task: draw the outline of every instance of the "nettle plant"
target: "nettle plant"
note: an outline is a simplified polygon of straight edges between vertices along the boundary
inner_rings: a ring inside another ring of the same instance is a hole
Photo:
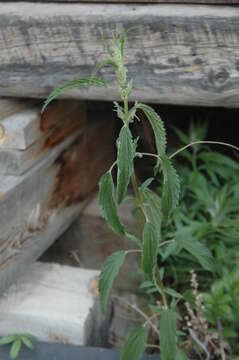
[[[191,244],[183,238],[176,244],[174,239],[163,241],[161,230],[162,223],[167,223],[171,213],[178,206],[180,191],[180,181],[172,162],[173,157],[188,147],[202,142],[195,141],[185,146],[169,156],[166,151],[166,133],[164,124],[158,114],[150,106],[136,101],[133,106],[129,107],[129,101],[133,86],[133,81],[127,79],[127,69],[125,65],[125,44],[126,32],[119,35],[114,35],[111,44],[103,37],[107,52],[107,58],[97,64],[93,73],[89,78],[80,78],[69,82],[53,91],[45,102],[43,109],[55,98],[70,89],[88,86],[107,86],[106,82],[100,78],[96,77],[97,72],[104,66],[111,66],[115,72],[121,102],[114,102],[114,109],[122,125],[117,142],[117,159],[102,177],[99,184],[99,201],[103,215],[111,229],[119,236],[126,237],[135,243],[135,250],[123,250],[115,252],[105,261],[100,274],[99,287],[100,301],[102,312],[106,313],[108,300],[113,283],[127,256],[132,256],[136,253],[140,254],[143,277],[141,287],[146,292],[155,294],[155,301],[150,301],[149,308],[152,313],[151,317],[147,315],[144,323],[129,332],[121,356],[121,360],[138,360],[148,345],[147,340],[150,326],[159,338],[160,350],[162,360],[188,359],[183,349],[181,338],[185,335],[177,329],[177,324],[181,319],[177,309],[182,297],[177,291],[164,285],[164,269],[159,269],[159,258],[164,256],[166,250],[169,257],[176,245],[179,252],[183,248],[202,262],[207,270],[212,271],[214,267],[213,258],[209,250],[202,244],[198,242]],[[141,228],[142,237],[140,238],[127,231],[126,227],[122,224],[118,215],[118,206],[125,200],[130,182],[134,191],[134,199]],[[153,178],[147,180],[139,186],[135,173],[134,160],[145,156],[153,156],[156,161],[154,172],[155,176],[163,176],[163,182],[162,196],[158,195],[149,188]],[[138,151],[138,138],[134,139],[130,128],[135,121],[140,121],[139,114],[144,113],[152,128],[154,134],[157,154],[143,153]],[[117,166],[117,184],[115,188],[112,176],[112,170]]]

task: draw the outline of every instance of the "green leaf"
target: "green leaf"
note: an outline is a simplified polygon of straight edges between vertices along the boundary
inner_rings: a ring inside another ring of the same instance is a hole
[[[147,189],[154,179],[152,176],[151,178],[149,178],[142,183],[140,187],[140,190],[143,192]]]
[[[190,253],[196,258],[203,268],[209,271],[214,272],[215,268],[215,265],[213,257],[209,249],[203,244],[197,241],[193,241],[192,239],[184,238],[180,238],[179,242],[182,247]]]
[[[119,219],[115,200],[114,193],[114,185],[111,173],[107,171],[107,173],[103,175],[99,183],[99,203],[104,217],[107,221],[108,225],[111,227],[114,232],[120,236],[123,236],[125,233],[124,228]]]
[[[183,297],[182,295],[175,290],[171,288],[166,288],[165,291],[165,293],[173,297],[173,298],[182,299]]]
[[[176,355],[176,359],[174,360],[188,360],[188,358],[184,351],[185,350],[180,349],[177,349]]]
[[[93,77],[89,77],[91,78],[80,78],[75,80],[71,80],[60,86],[54,90],[53,90],[44,103],[42,110],[42,114],[46,108],[54,99],[58,97],[65,92],[66,92],[72,89],[80,88],[90,86],[102,87],[106,86],[106,82],[103,80],[99,78]]]
[[[155,228],[157,233],[158,241],[160,241],[161,237],[161,228],[162,218],[161,201],[160,197],[154,192],[147,188],[142,191],[141,192],[142,199],[143,201],[142,210],[145,216],[147,222],[149,222],[154,225]]]
[[[152,224],[148,222],[146,222],[144,227],[143,236],[142,260],[142,268],[145,273],[148,274],[152,275],[154,267],[155,267],[157,260],[157,253],[159,240],[157,234],[157,232]]]
[[[33,338],[28,336],[29,335],[25,335],[21,336],[21,339],[24,345],[31,350],[33,350],[35,347],[33,340],[34,340]]]
[[[139,360],[144,351],[146,347],[148,333],[146,327],[142,326],[138,326],[138,327],[130,331],[127,337],[121,353],[121,360]]]
[[[140,103],[136,105],[138,106],[137,107],[143,111],[150,123],[152,127],[154,133],[157,152],[160,157],[165,154],[166,148],[166,144],[167,140],[166,137],[166,133],[163,121],[161,119],[158,114],[154,111],[154,109],[147,105]]]
[[[112,68],[117,69],[117,65],[115,63],[112,59],[104,59],[106,60],[99,61],[96,65],[92,73],[92,76],[94,79],[97,73],[102,67],[109,66],[114,67]]]
[[[133,172],[133,166],[134,152],[132,138],[130,131],[125,125],[121,129],[118,141],[117,142],[118,149],[117,164],[118,168],[117,179],[117,198],[119,205],[125,197],[130,180],[130,178]]]
[[[125,259],[126,253],[125,251],[119,251],[114,253],[109,257],[107,258],[102,267],[99,282],[99,294],[102,313],[105,314],[108,297],[113,284],[113,282],[116,276],[117,276],[121,266],[122,266]]]
[[[160,345],[161,355],[163,360],[175,360],[176,354],[176,346],[177,330],[176,319],[177,321],[176,313],[171,309],[165,309],[161,311],[160,320]]]
[[[21,340],[19,339],[17,339],[13,344],[11,348],[10,354],[10,358],[11,360],[15,360],[18,356],[21,348]]]
[[[16,335],[8,335],[10,336],[6,336],[0,339],[0,345],[7,345],[11,343],[16,340]]]
[[[165,155],[161,157],[162,163],[162,167],[164,179],[164,182],[162,198],[162,206],[163,212],[167,219],[170,211],[175,209],[177,206],[179,202],[180,188],[180,183],[178,175],[175,169],[172,164],[171,160]]]
[[[135,243],[141,248],[142,248],[142,243],[139,238],[134,235],[127,232],[126,231],[125,235],[129,240]]]

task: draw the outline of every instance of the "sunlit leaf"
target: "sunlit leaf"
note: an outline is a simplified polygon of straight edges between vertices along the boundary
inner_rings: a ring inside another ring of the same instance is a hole
[[[16,340],[16,335],[8,335],[10,336],[6,336],[0,339],[0,345],[7,345],[11,343]]]
[[[18,339],[16,340],[15,340],[11,348],[10,353],[10,358],[11,360],[15,360],[18,356],[21,349],[21,341],[22,340]]]

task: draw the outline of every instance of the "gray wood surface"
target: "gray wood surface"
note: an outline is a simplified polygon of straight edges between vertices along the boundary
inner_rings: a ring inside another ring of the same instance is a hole
[[[0,152],[4,151],[4,149],[9,149],[24,150],[28,148],[41,138],[45,138],[45,142],[48,142],[48,147],[49,147],[74,130],[78,126],[82,126],[85,121],[85,104],[76,100],[55,101],[47,108],[43,114],[41,114],[41,108],[44,101],[30,101],[27,99],[21,100],[12,99],[4,100],[0,99]]]
[[[114,154],[112,146],[113,140],[112,132],[114,128],[108,119],[101,121],[98,117],[98,121],[90,126],[81,135],[81,130],[68,137],[58,145],[30,170],[22,176],[0,176],[0,291],[4,290],[7,285],[16,280],[17,276],[24,272],[30,263],[37,259],[67,228],[74,220],[81,210],[87,199],[96,189],[100,177],[112,164]],[[96,151],[100,146],[101,151]]]
[[[41,106],[36,106],[35,108],[29,109],[0,121],[0,125],[4,128],[4,135],[0,143],[0,174],[9,175],[21,175],[43,158],[59,143],[63,141],[68,136],[80,128],[83,130],[86,123],[86,113],[85,104],[76,100],[58,100],[49,108],[43,116],[40,115]],[[22,148],[25,144],[26,148]]]
[[[137,26],[129,35],[127,46],[127,62],[129,70],[129,76],[134,78],[135,89],[132,96],[132,100],[136,99],[158,103],[235,107],[239,107],[239,8],[222,6],[172,5],[140,5],[94,4],[94,11],[91,4],[59,4],[20,3],[1,3],[0,10],[0,95],[40,97],[46,97],[54,87],[80,75],[89,75],[96,61],[104,56],[104,50],[100,36],[101,29],[110,37],[113,30]],[[116,85],[111,83],[107,89],[94,89],[75,91],[67,94],[79,98],[112,100],[117,98]],[[110,82],[113,78],[111,69],[106,69],[103,76]]]
[[[5,336],[11,334],[19,334],[28,333],[35,337],[37,341],[41,341],[79,345],[86,345],[87,337],[87,332],[89,333],[93,330],[85,325],[90,323],[97,326],[96,319],[92,319],[92,311],[97,297],[94,288],[98,283],[98,278],[99,272],[94,270],[78,269],[67,266],[61,266],[57,264],[43,264],[38,262],[31,265],[27,273],[14,284],[4,295],[0,297],[0,336]],[[35,354],[32,352],[32,359],[35,359]]]
[[[239,0],[41,0],[41,2],[68,2],[89,3],[129,3],[133,4],[142,3],[148,4],[149,3],[157,3],[176,4],[210,4],[219,5],[223,4],[226,5],[235,4],[239,4]],[[33,2],[37,2],[37,0],[27,0]]]

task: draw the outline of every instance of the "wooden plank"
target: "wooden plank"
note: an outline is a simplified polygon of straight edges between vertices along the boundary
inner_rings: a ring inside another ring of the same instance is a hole
[[[239,93],[238,89],[239,79],[239,7],[226,7],[179,5],[140,5],[94,4],[94,12],[90,4],[55,4],[23,3],[19,2],[17,8],[15,3],[2,3],[0,9],[0,94],[14,96],[46,97],[53,88],[69,79],[75,78],[78,74],[89,75],[94,65],[105,54],[99,32],[103,30],[110,37],[113,30],[137,26],[129,35],[127,46],[127,61],[130,77],[134,78],[135,89],[132,95],[132,100],[136,99],[158,103],[235,107],[239,106]],[[105,89],[94,88],[74,91],[66,95],[80,98],[113,100],[118,97],[114,82]],[[108,69],[104,71],[104,78],[111,83],[112,71]]]
[[[29,333],[36,337],[38,341],[54,342],[78,345],[85,345],[87,342],[87,332],[89,333],[93,330],[85,327],[93,324],[91,320],[92,312],[97,295],[95,288],[99,272],[92,270],[78,269],[66,266],[62,266],[55,264],[49,264],[35,263],[29,267],[29,271],[0,298],[0,335],[2,336],[17,333]],[[96,319],[94,320],[94,326],[97,326]]]
[[[37,102],[36,100],[26,99],[20,99],[4,98],[0,98],[0,121],[5,118],[23,111],[24,110],[28,109],[34,106]]]
[[[1,106],[1,99],[0,102],[0,109],[2,109],[2,118],[0,118],[0,127],[1,131],[0,136],[0,152],[4,149],[12,149],[25,150],[39,139],[45,137],[45,146],[50,147],[61,140],[65,136],[75,129],[76,125],[82,126],[85,121],[85,110],[84,103],[80,103],[75,100],[56,101],[49,106],[41,116],[41,108],[42,104],[38,102],[38,103],[26,101],[24,110],[21,108],[15,107],[16,100],[8,100],[9,109],[13,112],[9,114],[7,107]]]
[[[5,119],[5,127],[6,131],[2,144],[2,149],[0,146],[0,174],[9,175],[21,175],[39,161],[59,143],[75,131],[85,126],[86,122],[86,117],[85,104],[76,100],[65,101],[63,100],[57,102],[51,106],[44,116],[40,116],[40,107],[36,108],[15,116]],[[5,148],[7,144],[9,147],[11,143],[15,146],[21,147],[30,143],[37,139],[32,145],[23,151]]]
[[[97,122],[86,128],[83,133],[76,133],[55,147],[50,153],[28,172],[21,176],[0,176],[0,227],[1,231],[0,240],[0,291],[4,288],[26,269],[28,265],[40,256],[67,228],[74,220],[79,213],[86,199],[96,190],[100,177],[110,166],[114,158],[114,123],[106,119],[98,118]]]
[[[150,4],[155,3],[178,4],[210,4],[219,5],[223,4],[224,5],[239,4],[239,0],[41,0],[41,2],[64,2],[89,3],[129,3],[133,4],[142,3]],[[27,0],[33,2],[37,2],[37,0]]]

